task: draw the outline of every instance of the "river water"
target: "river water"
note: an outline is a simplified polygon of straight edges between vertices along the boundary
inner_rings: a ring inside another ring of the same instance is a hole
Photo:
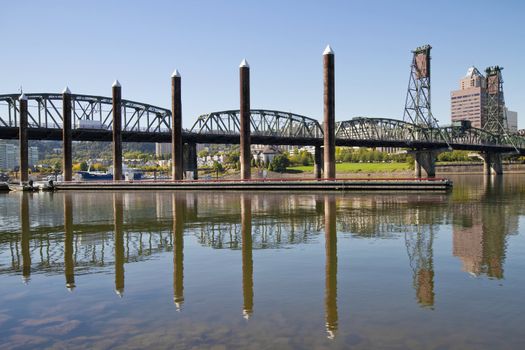
[[[452,177],[455,185],[451,193],[277,193],[143,192],[131,193],[91,192],[23,194],[0,194],[0,349],[52,348],[57,349],[360,349],[523,349],[525,345],[525,221],[525,175],[504,175],[503,179],[470,176]]]

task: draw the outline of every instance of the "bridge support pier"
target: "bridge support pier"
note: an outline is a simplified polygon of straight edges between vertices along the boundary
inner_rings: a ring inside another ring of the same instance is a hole
[[[122,123],[121,116],[121,86],[117,79],[112,86],[112,92],[113,128],[113,181],[120,181],[122,178],[122,132],[121,127]]]
[[[181,77],[179,72],[176,69],[172,76],[172,143],[171,147],[172,159],[172,180],[182,180],[183,176],[183,153],[182,130],[182,119],[181,96]]]
[[[422,178],[435,177],[435,166],[437,157],[440,151],[436,150],[419,150],[411,152],[414,156],[415,160],[415,177]]]
[[[314,161],[314,175],[316,179],[321,179],[322,175],[323,164],[322,159],[322,151],[321,146],[315,146]]]
[[[28,103],[27,98],[23,92],[19,98],[20,109],[19,130],[19,147],[20,169],[20,184],[28,181],[29,179],[28,149],[28,137],[27,133],[28,123]]]
[[[330,179],[336,178],[335,165],[335,82],[334,53],[329,45],[328,45],[323,53],[323,65],[324,87],[324,123],[323,127],[324,131],[324,177]]]
[[[184,171],[188,180],[198,180],[197,152],[196,143],[187,143],[185,149]],[[188,173],[191,172],[191,176],[190,173]]]
[[[72,181],[72,121],[71,114],[72,110],[71,103],[71,93],[68,87],[66,87],[63,92],[63,158],[63,181]]]
[[[503,175],[502,154],[498,153],[488,152],[479,153],[479,157],[484,161],[483,168],[483,175]]]
[[[240,162],[241,180],[246,180],[251,178],[251,153],[250,120],[251,116],[250,109],[250,71],[249,66],[246,60],[243,60],[240,65],[240,141]]]

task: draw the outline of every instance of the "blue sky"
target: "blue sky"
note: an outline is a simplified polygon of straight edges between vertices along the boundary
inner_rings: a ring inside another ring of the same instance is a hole
[[[432,44],[432,93],[433,113],[442,125],[448,123],[450,116],[450,91],[457,88],[458,82],[471,64],[482,70],[489,65],[503,65],[505,99],[510,109],[518,111],[519,127],[525,129],[525,70],[523,66],[525,50],[525,2],[517,0],[487,1],[386,1],[304,1],[108,1],[3,1],[0,12],[0,30],[2,41],[0,60],[0,94],[16,92],[21,84],[26,92],[60,92],[67,84],[73,92],[109,96],[113,79],[118,78],[123,87],[123,97],[168,108],[170,104],[170,75],[176,67],[182,74],[184,127],[189,127],[200,113],[239,108],[238,65],[244,57],[251,65],[251,107],[289,111],[322,120],[322,53],[327,43],[333,47],[336,55],[336,120],[343,120],[358,116],[402,118],[411,60],[411,49],[426,43]]]

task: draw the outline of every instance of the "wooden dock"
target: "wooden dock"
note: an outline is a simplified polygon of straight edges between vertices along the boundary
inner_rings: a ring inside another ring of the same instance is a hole
[[[116,191],[155,190],[180,190],[189,191],[193,190],[206,191],[449,191],[452,187],[452,180],[438,178],[420,179],[409,178],[411,179],[394,178],[384,179],[380,178],[376,179],[365,178],[361,179],[324,179],[320,180],[302,179],[264,179],[242,180],[204,180],[182,181],[109,181],[59,182],[54,185],[55,191],[102,190]]]

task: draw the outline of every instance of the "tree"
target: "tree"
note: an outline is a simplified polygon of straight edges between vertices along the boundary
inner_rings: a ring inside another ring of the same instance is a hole
[[[290,165],[290,161],[288,157],[286,155],[282,154],[283,155],[278,155],[273,158],[270,164],[270,165],[269,169],[278,172],[282,172],[286,171],[286,168]]]
[[[209,151],[206,149],[202,149],[202,150],[197,153],[199,154],[197,154],[199,158],[204,158],[209,156]]]
[[[88,171],[89,167],[89,166],[86,161],[84,161],[80,163],[80,170],[83,171]]]
[[[220,163],[216,161],[214,161],[212,167],[213,170],[216,174],[217,179],[219,177],[219,173],[222,173],[224,170],[223,165]]]

